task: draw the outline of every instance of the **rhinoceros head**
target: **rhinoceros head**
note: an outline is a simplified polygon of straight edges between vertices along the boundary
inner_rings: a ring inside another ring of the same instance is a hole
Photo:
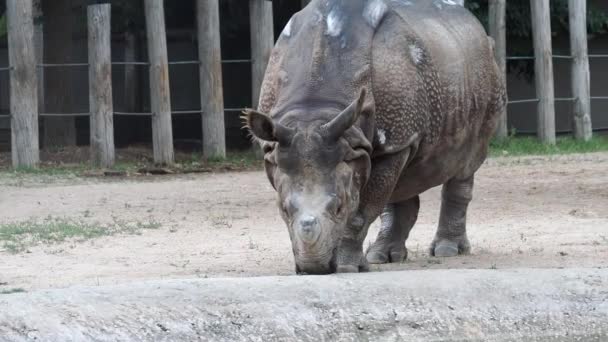
[[[347,226],[355,220],[359,204],[359,192],[366,182],[371,168],[370,155],[371,145],[356,123],[361,114],[366,94],[365,88],[357,100],[341,112],[334,110],[325,111],[328,115],[296,115],[297,118],[320,118],[313,120],[283,120],[279,122],[265,114],[250,110],[245,113],[248,126],[252,134],[263,142],[265,154],[265,167],[268,178],[278,194],[278,205],[282,217],[288,226],[298,273],[320,274],[335,272],[336,250]]]

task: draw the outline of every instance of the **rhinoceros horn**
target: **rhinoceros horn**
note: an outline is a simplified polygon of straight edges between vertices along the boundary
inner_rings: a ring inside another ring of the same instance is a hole
[[[288,145],[291,141],[295,133],[294,129],[273,121],[268,115],[251,109],[244,111],[244,119],[246,120],[246,124],[252,134],[256,137],[262,140],[267,141],[279,142],[279,144]]]
[[[361,114],[367,91],[364,87],[360,92],[359,98],[352,103],[336,117],[325,125],[321,126],[321,130],[326,134],[327,138],[333,141],[337,141],[344,133],[348,129],[355,123]]]

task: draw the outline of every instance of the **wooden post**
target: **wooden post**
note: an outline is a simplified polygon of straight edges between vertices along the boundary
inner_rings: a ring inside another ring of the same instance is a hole
[[[89,93],[90,119],[90,144],[92,160],[95,165],[103,167],[113,167],[115,157],[113,119],[113,105],[111,67],[111,4],[101,4],[88,6],[88,44],[89,66]]]
[[[218,0],[197,0],[198,43],[200,66],[200,92],[202,113],[203,147],[203,157],[207,159],[212,158],[225,158],[226,154],[225,139],[224,104],[222,82],[222,73],[221,56],[219,10]]]
[[[257,109],[259,102],[260,92],[268,62],[274,45],[273,10],[271,1],[263,0],[249,0],[250,16],[251,59],[252,75],[252,107]],[[255,154],[259,157],[263,157],[262,149],[255,142],[252,147]]]
[[[144,0],[147,32],[148,55],[150,66],[149,65],[150,94],[152,113],[153,145],[155,163],[162,164],[173,164],[174,160],[174,156],[169,79],[167,50],[164,9],[163,0]]]
[[[257,109],[262,84],[267,66],[274,44],[273,13],[272,2],[265,0],[249,0],[250,16],[251,57],[252,61],[252,107]]]
[[[506,0],[490,0],[489,7],[489,26],[490,36],[495,40],[495,58],[502,75],[506,78],[506,22],[505,18],[506,12]],[[496,137],[499,139],[505,139],[508,135],[507,113],[506,106],[504,110],[500,115],[499,122],[496,133]]]
[[[13,167],[35,167],[39,161],[38,101],[36,60],[34,42],[34,30],[32,8],[32,0],[8,0],[7,4],[9,63],[12,68],[10,75],[10,106],[12,118],[11,123],[12,149],[12,161]]]
[[[42,5],[42,0],[33,0],[33,9],[34,31],[34,38],[36,53],[36,60],[37,64],[44,64],[44,31]],[[37,68],[38,86],[38,109],[39,113],[44,112],[45,108],[44,103],[44,68]]]
[[[569,0],[568,4],[569,8],[570,41],[571,53],[573,57],[572,68],[572,94],[575,99],[574,106],[574,114],[573,121],[574,135],[577,140],[589,141],[592,137],[592,128],[590,94],[590,73],[588,53],[587,32],[587,12],[586,0]]]
[[[554,85],[553,70],[551,29],[549,0],[530,0],[531,6],[533,36],[535,57],[535,81],[537,98],[539,98],[538,109],[538,136],[542,143],[556,144],[555,121]]]

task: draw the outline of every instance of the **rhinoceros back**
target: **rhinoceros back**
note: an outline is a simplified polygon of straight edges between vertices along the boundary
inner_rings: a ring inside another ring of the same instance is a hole
[[[407,141],[415,133],[421,134],[423,150],[449,140],[452,147],[466,144],[468,137],[491,133],[496,123],[497,107],[504,105],[504,85],[493,56],[492,45],[482,26],[472,14],[452,0],[396,0],[386,2],[391,4],[391,11],[386,14],[382,24],[376,31],[372,46],[374,91],[378,116],[378,127],[386,131],[386,140],[397,146]]]
[[[299,115],[311,115],[315,108],[333,108],[341,110],[354,100],[361,87],[366,86],[371,90],[368,102],[375,106],[374,147],[380,153],[400,150],[416,136],[421,151],[432,149],[440,142],[450,140],[456,145],[463,145],[467,138],[484,130],[491,130],[495,123],[488,110],[497,97],[492,91],[496,82],[496,68],[486,34],[477,20],[454,0],[313,0],[311,4],[293,17],[283,31],[271,56],[260,99],[260,109],[271,114],[277,120],[297,108],[313,109],[313,111],[301,111]]]
[[[371,63],[371,50],[374,28],[364,22],[363,15],[367,1],[338,0],[314,0],[306,8],[293,16],[283,31],[271,56],[262,90],[260,109],[276,116],[298,107],[317,107],[344,108],[354,99],[361,87],[366,86],[371,87],[370,67]]]

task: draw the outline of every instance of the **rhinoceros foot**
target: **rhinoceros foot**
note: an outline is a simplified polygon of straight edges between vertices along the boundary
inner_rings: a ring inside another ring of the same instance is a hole
[[[369,271],[369,265],[362,251],[362,246],[360,243],[352,242],[345,242],[343,241],[340,246],[338,250],[338,254],[336,260],[336,273],[352,273],[365,272]]]
[[[458,238],[448,239],[445,238],[441,239],[435,238],[431,245],[430,250],[430,255],[437,257],[453,257],[459,255],[466,255],[470,254],[470,244],[466,236]]]
[[[371,264],[398,263],[402,262],[407,259],[408,252],[403,242],[400,241],[396,242],[390,242],[377,240],[368,250],[366,255],[367,261]]]

